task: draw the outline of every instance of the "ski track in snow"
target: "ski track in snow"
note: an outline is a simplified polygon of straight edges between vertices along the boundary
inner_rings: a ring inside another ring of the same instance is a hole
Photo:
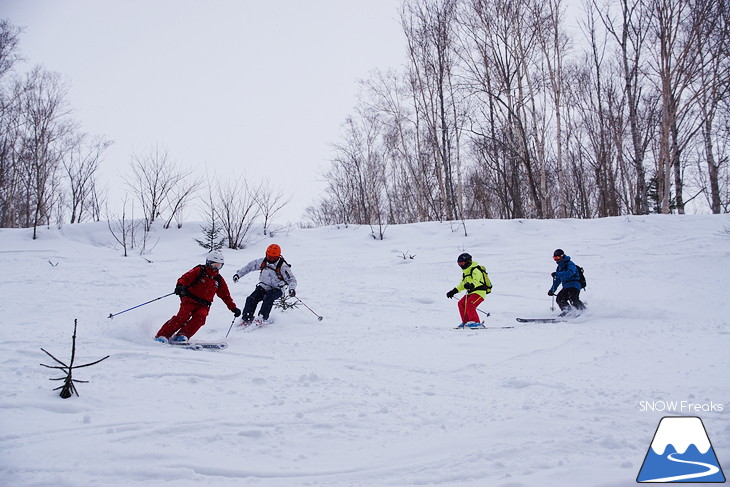
[[[626,217],[586,221],[467,221],[468,237],[439,222],[388,227],[384,242],[372,240],[366,227],[296,230],[276,239],[299,280],[298,296],[325,319],[320,322],[305,308],[274,313],[275,323],[249,333],[233,327],[225,351],[190,351],[161,346],[151,340],[158,327],[177,311],[177,297],[165,298],[109,320],[106,316],[170,292],[178,276],[200,262],[204,253],[194,241],[200,226],[188,222],[181,230],[153,230],[160,241],[146,261],[133,253],[125,259],[112,246],[105,224],[66,225],[60,230],[46,229],[32,242],[29,230],[0,230],[0,262],[5,270],[0,307],[0,485],[17,486],[268,486],[448,486],[545,487],[571,485],[615,487],[633,484],[662,412],[639,412],[642,399],[730,403],[728,303],[726,289],[730,266],[730,216]],[[519,324],[515,316],[550,316],[551,254],[559,246],[587,271],[589,311],[571,323]],[[480,309],[491,312],[487,325],[516,327],[504,330],[451,330],[458,322],[457,301],[444,296],[461,278],[455,256],[466,250],[487,269],[495,287]],[[52,363],[40,347],[68,361],[74,318],[79,320],[76,364],[87,363],[111,354],[106,361],[74,372],[80,396],[63,400],[53,390],[62,372],[38,366]],[[227,251],[223,274],[240,308],[258,278],[252,273],[234,284],[229,276],[238,268],[262,253],[271,240],[265,238],[242,251]],[[729,464],[730,424],[726,413],[703,413],[721,464]],[[232,323],[230,314],[216,297],[207,323],[194,338],[204,341],[222,340]]]
[[[674,457],[675,454],[671,454],[666,457],[673,462],[694,465],[706,468],[707,470],[702,472],[676,476],[659,478],[645,481],[646,482],[675,482],[681,480],[690,480],[709,476],[719,472],[719,468],[713,465],[701,462],[682,460]]]

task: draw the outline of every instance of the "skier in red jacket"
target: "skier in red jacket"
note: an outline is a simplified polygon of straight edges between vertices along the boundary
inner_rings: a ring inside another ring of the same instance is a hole
[[[155,340],[162,342],[176,341],[185,342],[197,332],[205,323],[211,305],[215,295],[219,296],[236,317],[241,316],[241,311],[232,299],[227,284],[219,272],[224,263],[223,254],[216,250],[207,255],[205,265],[199,265],[182,275],[178,280],[174,292],[182,298],[178,313],[165,323],[156,334]]]

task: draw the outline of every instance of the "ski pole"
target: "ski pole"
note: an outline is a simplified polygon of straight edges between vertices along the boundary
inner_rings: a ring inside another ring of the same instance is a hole
[[[317,316],[319,322],[323,320],[323,316],[321,316],[316,313],[310,308],[299,298],[297,298],[298,302],[305,306],[305,308],[306,308],[316,316]]]
[[[483,311],[477,308],[477,311],[482,313],[485,314],[486,317],[490,316],[490,313],[488,312]]]
[[[107,317],[110,318],[110,319],[118,315],[137,308],[151,303],[169,296],[174,294],[176,293],[172,292],[170,293],[159,297],[149,301],[116,313],[112,313]]]
[[[234,317],[228,331],[226,335],[226,339],[228,337],[231,330],[236,320],[236,317]]]
[[[556,295],[552,294],[551,311],[554,311],[555,309],[555,296]],[[552,272],[553,282],[554,287],[555,285],[556,277],[554,272],[553,274]]]

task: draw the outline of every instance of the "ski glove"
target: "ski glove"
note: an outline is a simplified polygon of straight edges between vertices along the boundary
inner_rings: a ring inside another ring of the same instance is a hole
[[[464,284],[464,288],[468,291],[472,291],[474,288],[475,287],[473,283],[468,282]]]
[[[240,309],[236,307],[232,310],[231,310],[236,318],[240,316],[242,312],[241,311]]]
[[[234,283],[238,281],[240,277],[239,276],[237,273],[233,275],[232,279]]]
[[[551,290],[550,290],[547,292],[548,296],[553,296],[556,294]]]
[[[459,291],[455,288],[453,288],[453,289],[447,292],[446,295],[449,299],[453,298],[458,292]]]
[[[174,293],[182,297],[187,295],[187,289],[182,285],[177,284],[175,288]]]
[[[296,296],[296,292],[295,289],[290,289],[289,291],[289,295],[290,297],[294,297]]]
[[[554,280],[556,276],[556,272],[552,272],[551,275],[553,278]]]

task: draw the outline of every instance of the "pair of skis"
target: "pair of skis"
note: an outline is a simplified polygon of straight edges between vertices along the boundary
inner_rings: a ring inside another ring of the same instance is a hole
[[[196,342],[186,341],[184,342],[169,342],[169,345],[173,346],[173,347],[199,351],[202,350],[225,350],[229,345],[225,342]]]
[[[178,342],[172,341],[168,344],[174,347],[198,351],[203,350],[225,350],[229,345],[224,341],[216,342],[208,342],[188,341]],[[268,325],[269,324],[259,320],[255,320],[247,325],[240,324],[236,327],[245,332],[250,332]]]
[[[242,322],[235,326],[235,328],[243,332],[251,332],[257,329],[263,328],[272,323],[270,322],[266,322],[259,319],[254,319],[253,321],[246,323],[247,322]]]
[[[568,319],[560,318],[516,318],[516,321],[522,323],[555,323],[566,322]],[[453,329],[464,330],[478,330],[501,329],[511,329],[516,327],[514,326],[487,326],[482,323],[479,323],[479,326],[474,325],[470,326],[462,325],[456,327]]]
[[[516,318],[516,321],[523,323],[557,323],[569,321],[565,318]]]
[[[507,329],[514,328],[514,326],[487,326],[482,323],[477,324],[465,325],[463,324],[453,328],[459,330],[478,330],[499,329]]]

